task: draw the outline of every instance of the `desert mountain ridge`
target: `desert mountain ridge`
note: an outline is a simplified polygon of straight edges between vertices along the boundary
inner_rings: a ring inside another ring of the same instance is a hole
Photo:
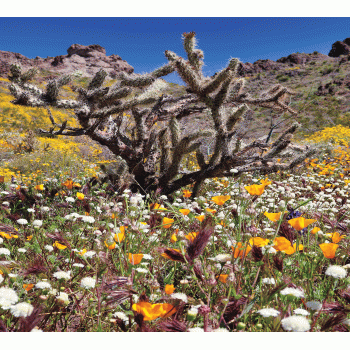
[[[0,51],[0,77],[6,78],[9,72],[11,64],[17,62],[21,64],[24,69],[35,67],[44,72],[57,75],[69,73],[77,70],[81,71],[83,76],[90,77],[94,76],[97,71],[102,68],[106,71],[111,79],[115,78],[118,72],[123,71],[130,74],[134,73],[134,68],[119,56],[115,54],[107,56],[105,48],[97,44],[90,45],[86,46],[78,44],[73,44],[67,50],[67,55],[61,55],[54,57],[43,58],[38,56],[34,58],[28,58],[22,54],[6,51]],[[239,76],[248,76],[272,70],[279,70],[284,69],[288,66],[304,65],[312,61],[331,61],[343,55],[347,56],[350,55],[350,38],[347,38],[343,41],[337,41],[333,44],[328,56],[317,52],[311,54],[301,53],[293,53],[286,57],[283,57],[275,61],[268,59],[260,59],[253,63],[246,62],[241,64],[239,71]]]

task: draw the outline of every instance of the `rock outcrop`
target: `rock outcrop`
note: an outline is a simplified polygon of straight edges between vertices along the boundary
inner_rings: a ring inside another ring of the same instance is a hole
[[[54,57],[49,57],[45,58],[37,57],[33,59],[28,58],[18,53],[4,51],[0,51],[0,76],[6,78],[9,72],[11,63],[19,62],[25,70],[27,68],[36,67],[40,70],[48,71],[52,74],[56,74],[58,75],[72,72],[76,70],[81,71],[83,76],[90,77],[94,76],[96,72],[102,68],[108,73],[111,78],[114,78],[118,72],[124,71],[130,74],[134,72],[134,68],[119,56],[114,54],[110,56],[106,56],[106,49],[98,45],[92,45],[86,46],[77,44],[73,44],[67,50],[68,54]]]
[[[338,57],[342,55],[349,55],[350,53],[350,38],[346,38],[345,40],[341,41],[336,41],[332,46],[332,48],[329,53],[328,56],[333,57]]]

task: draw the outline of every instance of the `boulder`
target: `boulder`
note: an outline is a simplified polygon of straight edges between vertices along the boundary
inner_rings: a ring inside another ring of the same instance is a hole
[[[350,54],[350,38],[347,38],[343,41],[336,41],[332,46],[332,48],[329,53],[328,56],[333,57],[338,57],[342,55],[346,55]]]
[[[106,56],[106,49],[97,44],[91,45],[86,46],[78,44],[73,44],[68,48],[67,52],[69,57],[75,54],[82,57],[93,57],[97,55],[95,54],[99,54],[105,56]]]

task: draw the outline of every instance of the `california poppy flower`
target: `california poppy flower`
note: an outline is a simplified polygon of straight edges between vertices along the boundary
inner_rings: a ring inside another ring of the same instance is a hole
[[[31,290],[34,286],[34,284],[23,284],[23,287],[27,292]]]
[[[129,256],[128,256],[130,264],[135,265],[139,264],[141,261],[143,257],[143,254],[133,254],[129,253]]]
[[[152,210],[168,210],[160,205],[162,204],[154,203],[156,204],[152,204],[151,207]]]
[[[318,227],[314,227],[310,232],[312,234],[316,234],[319,230],[320,232],[320,228]]]
[[[287,222],[292,226],[292,227],[298,231],[300,231],[316,221],[315,219],[306,219],[302,217],[298,217],[293,219],[292,219]]]
[[[346,237],[346,235],[341,235],[337,232],[333,232],[335,233],[331,233],[327,234],[332,240],[333,243],[339,243],[342,239]]]
[[[64,245],[59,243],[60,242],[56,241],[55,242],[53,245],[53,247],[57,247],[58,249],[63,250],[67,248],[68,247]],[[27,239],[28,241],[29,236]]]
[[[274,246],[272,247],[276,250],[281,251],[287,250],[290,246],[291,248],[291,243],[287,238],[283,237],[276,237],[274,240]]]
[[[121,232],[114,235],[114,240],[119,243],[121,243],[125,238],[125,233]]]
[[[115,249],[116,245],[115,241],[114,243],[113,241],[110,245],[107,241],[104,241],[105,246],[110,250],[111,250]]]
[[[228,276],[228,274],[221,274],[218,276],[218,280],[221,282],[226,284]]]
[[[81,200],[83,200],[85,196],[84,195],[83,193],[77,192],[77,194],[76,194],[78,199]]]
[[[297,249],[296,248],[296,243],[294,243],[293,246],[291,244],[287,249],[283,250],[282,251],[288,255],[294,254],[295,253]],[[303,245],[301,244],[300,243],[298,247],[300,252],[300,250],[303,250]]]
[[[174,221],[175,220],[170,218],[164,217],[163,220],[163,227],[166,228],[170,228]]]
[[[260,183],[265,186],[270,185],[272,182],[266,178],[267,179],[264,179],[260,180]]]
[[[164,288],[165,293],[169,295],[173,293],[175,289],[173,285],[169,285],[167,284]]]
[[[266,246],[269,242],[269,240],[268,239],[264,239],[260,237],[254,237],[249,240],[249,244],[252,246],[254,245],[260,247]]]
[[[142,314],[144,317],[143,321],[150,321],[155,319],[159,317],[167,317],[175,313],[176,309],[173,305],[165,303],[153,304],[146,302],[140,302],[132,305],[132,309],[138,313]]]
[[[224,196],[215,196],[211,198],[212,201],[216,203],[216,204],[220,206],[221,205],[223,205],[226,201],[230,199],[231,197],[230,195],[226,195]]]
[[[38,185],[36,185],[35,188],[36,190],[40,190],[40,191],[44,190],[44,185],[42,184]]]
[[[187,190],[183,190],[183,196],[186,198],[190,198],[192,194],[193,193]]]
[[[333,259],[335,256],[336,249],[338,248],[338,245],[334,243],[324,243],[319,245],[322,251],[324,256],[329,259]]]
[[[264,215],[270,220],[274,222],[278,221],[280,219],[282,212],[276,213],[270,213],[264,212]]]
[[[234,258],[243,257],[247,256],[247,255],[250,251],[252,249],[249,245],[245,247],[244,248],[241,242],[238,242],[235,246],[231,246],[232,250],[233,250]]]
[[[215,214],[216,212],[216,210],[208,208],[206,208],[206,212],[207,211],[212,214]]]
[[[254,195],[260,195],[264,192],[265,186],[266,185],[255,185],[256,184],[252,185],[243,187],[248,191],[249,194]]]
[[[206,215],[198,215],[200,216],[195,216],[196,219],[201,222],[204,220],[205,216]]]
[[[0,236],[4,237],[5,238],[10,239],[14,237],[12,236],[14,235],[3,232],[0,232]]]
[[[179,211],[184,215],[186,216],[187,215],[190,213],[190,209],[180,209]]]
[[[177,240],[176,234],[174,233],[171,237],[170,241],[172,242],[170,243],[175,243]]]
[[[68,189],[72,189],[74,187],[81,187],[81,185],[72,181],[71,179],[67,179],[64,183],[60,184],[66,187]]]
[[[198,232],[192,232],[185,236],[186,240],[187,238],[190,242],[194,242],[193,241],[196,237],[198,234]]]

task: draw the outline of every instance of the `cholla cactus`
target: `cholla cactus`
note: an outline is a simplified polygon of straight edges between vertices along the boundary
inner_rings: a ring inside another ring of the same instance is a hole
[[[109,149],[117,157],[123,159],[123,164],[117,170],[114,177],[120,179],[128,172],[133,181],[130,189],[144,193],[154,192],[167,195],[189,184],[194,184],[193,197],[198,194],[201,184],[206,178],[221,177],[236,177],[245,172],[259,171],[263,173],[267,173],[291,169],[315,152],[312,148],[300,149],[294,146],[293,150],[302,153],[296,156],[287,152],[293,135],[299,126],[296,122],[290,127],[274,142],[269,142],[270,136],[256,140],[246,145],[241,140],[241,129],[246,128],[253,115],[248,106],[254,105],[296,115],[296,112],[285,103],[285,99],[295,93],[278,84],[262,94],[260,98],[254,98],[243,92],[245,80],[236,76],[240,61],[235,58],[231,59],[227,67],[212,77],[205,77],[202,72],[204,53],[196,47],[195,32],[182,34],[188,61],[170,51],[164,51],[169,63],[148,74],[141,75],[120,73],[116,84],[111,87],[102,87],[107,73],[102,69],[94,76],[87,89],[75,88],[79,95],[77,100],[62,100],[58,98],[60,88],[69,82],[74,74],[49,81],[44,91],[27,82],[33,77],[33,69],[23,74],[18,64],[11,67],[11,82],[9,88],[15,99],[12,103],[29,106],[40,106],[47,109],[53,126],[50,131],[38,130],[43,134],[76,136],[85,135]],[[213,129],[204,130],[200,129],[192,134],[181,133],[181,119],[199,112],[204,113],[213,120]],[[177,98],[163,94],[166,84],[160,78],[176,70],[186,85],[190,93]],[[61,126],[55,123],[48,106],[66,109],[73,109],[81,128],[68,127],[65,121]],[[180,164],[184,154],[195,152],[200,169],[196,171],[184,172],[180,171]],[[214,153],[207,160],[200,148],[205,138],[210,138],[214,146]],[[287,154],[293,158],[288,162],[277,163],[277,159]],[[165,127],[155,128],[156,122],[164,122]],[[107,129],[107,133],[102,133],[102,129]],[[128,129],[131,123],[132,130]]]

